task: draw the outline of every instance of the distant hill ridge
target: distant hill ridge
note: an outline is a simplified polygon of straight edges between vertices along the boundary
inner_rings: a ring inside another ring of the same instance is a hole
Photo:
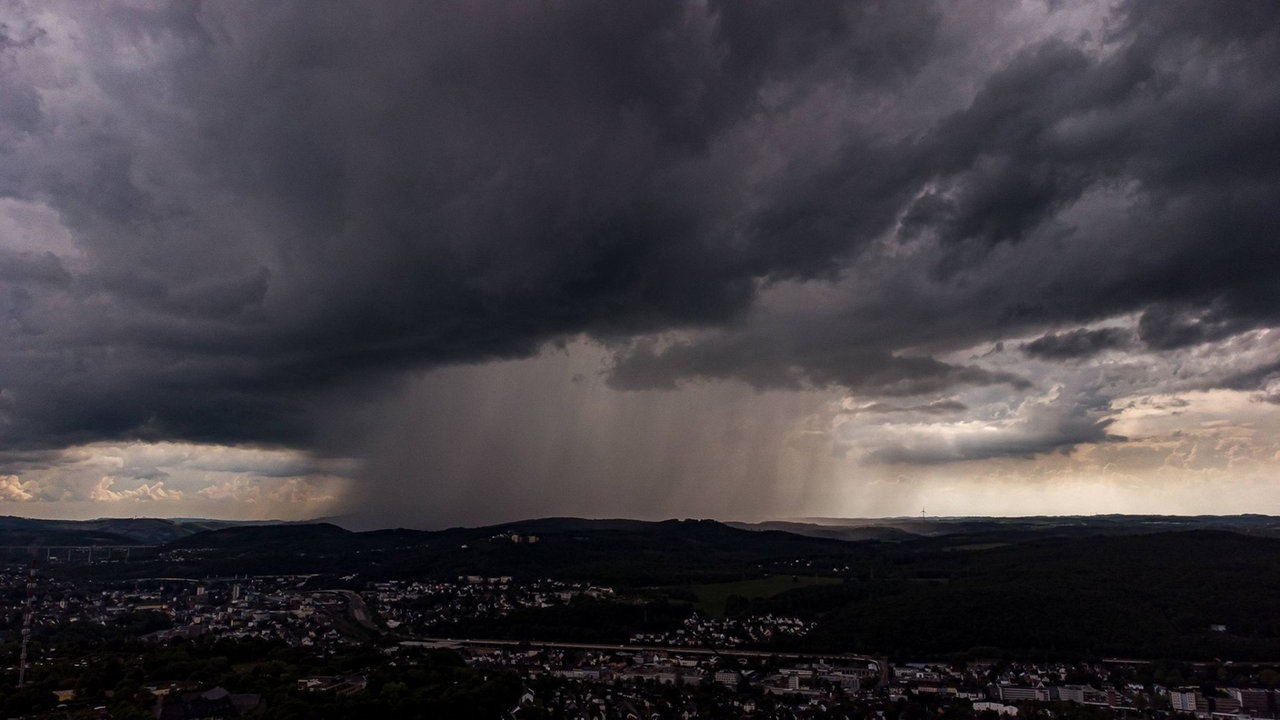
[[[349,547],[380,547],[431,542],[449,544],[474,542],[504,536],[553,540],[566,538],[642,536],[659,540],[663,538],[673,539],[742,542],[773,542],[756,531],[750,533],[713,520],[681,520],[647,521],[623,519],[589,519],[558,517],[518,521],[482,527],[459,527],[434,531],[400,529],[353,532],[328,522],[226,527],[197,533],[173,541],[168,546],[173,549],[216,548],[263,549],[265,543],[274,549]],[[776,533],[790,536],[801,543],[811,541],[793,533]]]
[[[995,518],[972,517],[852,519],[825,518],[751,523],[698,520],[646,521],[622,518],[602,519],[555,517],[522,520],[482,527],[459,527],[434,531],[392,529],[352,532],[332,522],[235,521],[188,518],[105,518],[77,521],[0,516],[0,546],[63,546],[168,545],[176,548],[253,546],[262,543],[354,543],[366,546],[421,543],[449,538],[465,542],[500,534],[555,536],[578,533],[642,533],[656,537],[676,535],[689,539],[700,536],[751,542],[733,533],[778,533],[836,542],[909,542],[923,538],[950,538],[958,543],[967,537],[975,542],[1023,541],[1032,537],[1084,537],[1096,535],[1124,535],[1205,529],[1217,529],[1241,534],[1280,537],[1280,518],[1262,515],[1213,516],[1184,516],[1109,515],[1086,516]]]
[[[63,520],[28,518],[13,516],[0,516],[0,546],[87,546],[162,545],[206,531],[232,527],[282,524],[278,521],[234,521],[199,519],[128,518],[103,518],[88,520]]]
[[[908,540],[914,537],[983,536],[989,541],[1002,536],[1021,539],[1029,535],[1082,537],[1096,535],[1120,534],[1124,535],[1214,528],[1238,533],[1280,537],[1280,517],[1255,514],[1217,516],[1113,515],[1086,516],[962,517],[810,518],[787,521],[769,521],[757,523],[728,523],[734,527],[751,530],[774,529],[812,536],[856,540],[876,539],[890,541]]]

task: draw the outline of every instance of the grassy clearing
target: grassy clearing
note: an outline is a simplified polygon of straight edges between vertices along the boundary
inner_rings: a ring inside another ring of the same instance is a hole
[[[696,596],[698,600],[695,606],[700,612],[712,617],[723,617],[727,599],[733,595],[749,598],[767,598],[793,589],[817,585],[837,584],[843,581],[839,578],[780,575],[773,575],[754,579],[731,582],[693,585],[689,588]]]

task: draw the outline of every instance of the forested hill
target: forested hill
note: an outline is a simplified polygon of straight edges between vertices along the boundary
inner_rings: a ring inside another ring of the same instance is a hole
[[[839,596],[830,596],[809,610],[823,613],[817,635],[839,646],[853,645],[909,655],[929,655],[984,648],[1048,655],[1125,655],[1137,657],[1280,658],[1280,540],[1212,530],[1182,532],[1045,540],[969,552],[949,552],[900,557],[896,577],[845,583]],[[802,595],[787,599],[793,604],[806,602]],[[755,610],[782,611],[778,605]]]

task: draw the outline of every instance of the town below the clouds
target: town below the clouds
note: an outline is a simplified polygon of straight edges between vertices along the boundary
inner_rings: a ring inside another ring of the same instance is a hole
[[[645,718],[1203,718],[1280,718],[1280,517],[1101,516],[1049,518],[938,518],[757,523],[552,519],[440,531],[386,530],[355,533],[330,523],[274,524],[142,519],[74,522],[0,517],[0,712],[13,718]]]

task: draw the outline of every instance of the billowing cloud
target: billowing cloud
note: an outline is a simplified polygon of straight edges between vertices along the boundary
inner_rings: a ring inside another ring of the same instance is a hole
[[[904,428],[895,439],[870,451],[868,458],[871,462],[891,464],[928,464],[980,460],[996,457],[1016,457],[1029,458],[1049,452],[1069,450],[1083,444],[1105,442],[1125,439],[1107,432],[1113,420],[1109,404],[1090,393],[1073,395],[1059,386],[1042,398],[1028,398],[1004,417],[984,422],[970,419],[948,425],[934,424]]]
[[[141,497],[340,508],[346,483],[364,473],[363,502],[418,484],[448,488],[479,459],[405,454],[369,436],[390,417],[413,416],[422,427],[465,426],[488,411],[474,403],[446,404],[417,392],[461,367],[478,378],[569,348],[600,364],[576,373],[603,403],[680,412],[685,401],[715,385],[742,385],[797,414],[772,426],[769,477],[787,488],[786,473],[834,473],[821,482],[843,483],[832,459],[917,467],[1042,458],[1120,442],[1110,423],[1123,404],[1156,394],[1227,389],[1262,401],[1276,396],[1274,327],[1280,326],[1280,253],[1273,238],[1280,221],[1280,10],[1274,2],[924,3],[823,3],[799,6],[708,0],[609,6],[586,2],[364,5],[333,2],[110,4],[16,2],[0,13],[0,438],[12,499]],[[196,483],[196,466],[159,457],[58,482],[39,473],[110,445],[153,450],[198,446],[201,457],[271,448],[290,457],[284,469],[258,463]],[[650,466],[630,479],[599,479],[596,462],[572,463],[573,485],[645,483],[660,462],[640,451],[626,455]],[[814,397],[864,410],[812,428]],[[512,412],[542,418],[555,401],[542,395]],[[679,477],[694,476],[696,452],[682,449]],[[718,457],[741,438],[703,438]],[[485,506],[441,490],[457,507]]]
[[[35,495],[31,492],[35,489],[30,481],[24,483],[20,478],[14,475],[0,477],[0,502],[25,502],[35,500]]]
[[[122,490],[113,489],[115,478],[106,475],[92,489],[89,494],[89,500],[112,503],[126,500],[141,501],[174,501],[182,499],[182,492],[165,489],[163,480],[151,484],[143,483],[132,489]]]
[[[0,479],[0,506],[22,502],[25,509],[13,506],[10,511],[49,517],[66,517],[89,508],[97,515],[152,513],[188,516],[201,514],[262,519],[301,519],[329,514],[348,488],[357,463],[348,459],[319,459],[304,451],[275,448],[234,447],[172,442],[132,442],[118,443],[99,442],[55,450],[3,453],[3,463],[17,474]],[[131,502],[162,501],[165,507],[146,510],[128,507]]]

